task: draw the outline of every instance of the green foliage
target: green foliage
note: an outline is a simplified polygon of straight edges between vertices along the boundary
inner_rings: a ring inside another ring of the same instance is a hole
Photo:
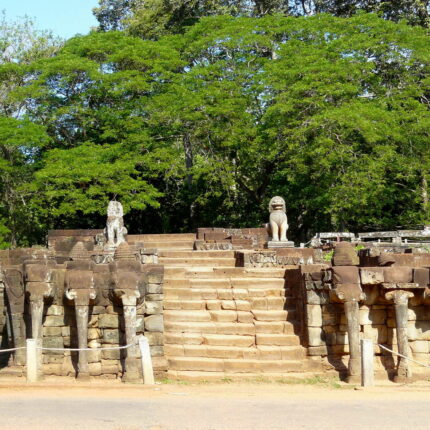
[[[48,227],[85,227],[102,225],[107,201],[115,196],[125,204],[129,232],[186,231],[199,226],[258,226],[267,219],[267,202],[274,194],[286,197],[292,239],[306,241],[315,231],[350,231],[381,228],[410,227],[429,218],[428,181],[430,168],[428,132],[430,123],[429,102],[429,37],[422,28],[388,21],[371,14],[358,14],[346,19],[323,14],[300,18],[223,9],[233,2],[192,2],[188,5],[203,8],[195,20],[186,12],[174,35],[159,36],[172,30],[167,21],[154,22],[154,42],[117,31],[95,32],[69,40],[54,56],[45,54],[28,63],[11,62],[0,67],[0,80],[8,84],[19,77],[19,84],[8,86],[3,104],[11,108],[0,121],[0,140],[6,149],[0,163],[3,174],[1,184],[4,201],[0,216],[15,242],[31,243]],[[207,17],[209,6],[231,15]],[[24,107],[18,119],[14,118],[17,105]]]

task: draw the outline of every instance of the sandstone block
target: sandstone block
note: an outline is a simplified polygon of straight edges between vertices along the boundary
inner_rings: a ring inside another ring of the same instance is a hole
[[[95,363],[100,361],[101,359],[101,350],[96,350],[92,351],[88,351],[87,353],[88,363]]]
[[[286,300],[285,297],[268,297],[267,300],[267,309],[270,310],[282,310],[284,309],[284,305]]]
[[[222,309],[227,310],[236,310],[236,304],[234,300],[223,300],[221,303],[221,305]]]
[[[216,328],[215,323],[211,322],[172,322],[166,321],[164,325],[165,327],[165,331],[172,332],[178,332],[199,333],[216,333]],[[161,331],[160,329],[156,331]]]
[[[145,332],[144,334],[145,336],[148,340],[149,345],[163,345],[164,343],[164,338],[163,333],[155,332]]]
[[[233,298],[236,300],[247,300],[248,296],[248,289],[234,288],[232,289],[233,293]]]
[[[238,322],[243,323],[253,323],[254,321],[254,317],[252,313],[250,312],[238,311],[237,314],[237,318]]]
[[[374,285],[379,284],[384,282],[384,268],[382,267],[374,267],[370,268],[360,268],[360,273],[361,283],[365,285]]]
[[[44,348],[64,348],[63,338],[61,337],[46,337],[42,339],[42,344]],[[63,351],[52,350],[54,351],[44,351],[44,354],[51,355],[64,355]]]
[[[302,362],[298,361],[271,360],[263,361],[259,362],[259,367],[262,372],[273,373],[299,372],[301,372],[303,368]]]
[[[219,358],[232,359],[243,358],[243,348],[232,346],[207,346],[206,349],[207,356],[210,358]]]
[[[317,327],[308,327],[307,331],[308,333],[308,345],[311,346],[321,346],[325,344],[325,337],[324,333],[322,329]]]
[[[258,297],[256,298],[252,298],[251,301],[251,309],[254,310],[267,310],[268,305],[267,304],[267,298],[265,297]]]
[[[259,345],[257,348],[259,352],[259,358],[262,360],[281,360],[282,356],[280,346],[270,346]]]
[[[183,344],[182,333],[178,332],[165,332],[164,335],[164,344]],[[147,339],[151,338],[149,336],[153,334],[153,333],[158,335],[162,333],[150,332],[146,332],[145,335],[149,338]]]
[[[368,339],[372,339],[375,344],[377,343],[384,344],[388,341],[388,330],[386,325],[364,325],[363,328],[363,334],[364,338]],[[345,344],[347,343],[346,341]]]
[[[102,336],[101,330],[96,328],[89,328],[88,331],[88,340],[100,339]]]
[[[415,341],[409,342],[411,349],[414,354],[419,353],[429,354],[429,342],[426,340],[418,340],[420,341]],[[428,357],[427,360],[428,362]]]
[[[223,346],[249,347],[253,346],[255,342],[254,336],[227,335],[216,335],[208,334],[203,336],[203,342],[208,345]]]
[[[104,329],[103,332],[103,343],[110,344],[120,344],[120,337],[122,342],[122,340],[123,336],[120,336],[120,332],[118,330],[110,329]]]
[[[321,306],[319,305],[306,305],[306,317],[307,325],[311,327],[321,327],[323,323]]]
[[[99,315],[91,315],[89,319],[88,326],[89,327],[98,327],[98,321]]]
[[[150,350],[151,357],[160,356],[164,356],[164,346],[152,346],[151,345]],[[140,357],[140,350],[139,352],[139,359]]]
[[[150,294],[162,294],[163,292],[163,286],[162,284],[150,283],[147,286],[147,293]]]
[[[267,291],[266,289],[256,288],[250,288],[249,287],[248,292],[250,298],[253,297],[255,298],[260,297],[266,297],[267,295]]]
[[[227,334],[248,335],[255,335],[255,328],[254,324],[238,323],[224,323],[220,322],[215,324],[216,334]]]
[[[106,308],[103,306],[93,306],[91,312],[94,315],[102,314],[106,312]]]
[[[391,267],[384,267],[384,282],[389,283],[411,283],[413,280],[413,272],[411,267],[401,266],[393,266]]]
[[[233,293],[232,289],[217,289],[217,291],[218,299],[223,300],[233,300]]]
[[[153,314],[161,314],[163,311],[163,305],[162,301],[147,301],[145,304],[145,313],[150,315]]]
[[[219,322],[233,322],[237,321],[237,312],[235,311],[230,311],[222,310],[220,311],[210,311],[209,310],[212,321]]]
[[[207,300],[206,303],[206,308],[209,310],[221,310],[221,301],[219,300]]]
[[[182,301],[170,299],[166,299],[164,302],[164,309],[169,310],[177,310],[182,309],[181,302]]]
[[[164,347],[164,349],[165,355],[169,357],[169,356],[173,357],[174,356],[184,356],[184,345],[180,345],[166,344]]]
[[[374,309],[369,310],[364,308],[360,308],[359,313],[359,323],[362,325],[368,325],[377,324],[375,325],[385,324],[385,323],[387,316],[387,312],[384,310],[372,310]]]
[[[256,334],[256,342],[257,346],[263,345],[280,346],[288,346],[299,345],[299,338],[296,336],[287,335],[283,334]]]
[[[164,299],[164,294],[146,294],[145,298],[147,302],[148,301],[163,301]]]
[[[61,337],[62,335],[62,327],[43,327],[42,333],[43,331],[43,336],[48,336],[46,337],[52,336]]]
[[[313,356],[326,356],[328,352],[327,350],[327,346],[323,345],[319,346],[311,347],[313,346],[308,347],[308,355]]]
[[[93,363],[89,363],[88,367],[90,375],[93,376],[100,376],[102,372],[102,367],[100,362],[95,362]]]
[[[183,344],[202,344],[203,342],[203,336],[199,335],[201,334],[191,333],[183,333],[182,336],[182,340]]]
[[[243,300],[235,300],[236,309],[239,311],[243,311],[248,312],[251,310],[251,306],[250,302]]]
[[[99,328],[119,328],[119,316],[114,314],[100,314],[98,320],[98,324]]]
[[[155,332],[163,332],[164,330],[163,315],[152,315],[150,316],[145,318],[145,329],[146,331]]]
[[[143,333],[145,329],[144,324],[144,316],[142,315],[137,315],[136,320],[136,333],[138,334]]]
[[[169,369],[173,370],[194,371],[199,371],[224,372],[224,362],[222,359],[204,358],[175,357],[166,359],[168,360]]]
[[[107,360],[120,360],[121,356],[121,350],[103,350],[101,351],[102,355],[102,359]],[[118,345],[109,344],[107,345],[102,345],[105,346],[120,346]]]
[[[205,310],[165,310],[164,315],[166,322],[206,322],[211,321],[211,313]],[[158,331],[163,331],[161,330],[155,330]]]
[[[232,359],[225,359],[224,362],[224,366],[225,372],[238,373],[251,373],[259,371],[259,360]]]
[[[99,340],[90,340],[88,343],[88,348],[100,348],[101,346],[101,344]]]
[[[55,315],[47,315],[43,324],[44,327],[58,327],[65,326],[66,324],[65,318],[64,315],[59,316]]]
[[[308,304],[315,305],[321,305],[329,303],[329,297],[328,292],[324,291],[308,290],[310,291],[306,291],[306,301]]]
[[[119,373],[119,368],[118,364],[114,364],[104,365],[102,363],[101,368],[101,373],[104,375],[108,375],[110,374],[115,375]]]
[[[284,310],[252,310],[254,317],[257,321],[283,321],[287,320],[288,312]]]
[[[302,360],[305,358],[306,354],[306,349],[301,346],[280,346],[282,360]]]
[[[56,305],[52,305],[48,307],[47,311],[47,315],[52,316],[52,315],[57,316],[65,315],[64,314],[64,307],[62,306]]]
[[[283,333],[284,331],[284,323],[280,321],[274,321],[270,322],[262,321],[255,321],[254,323],[255,325],[256,333],[264,333],[268,334],[273,333]]]

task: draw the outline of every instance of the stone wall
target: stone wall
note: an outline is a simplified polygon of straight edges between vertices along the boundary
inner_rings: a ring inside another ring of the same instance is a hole
[[[372,267],[360,268],[364,298],[359,304],[359,335],[361,339],[373,339],[375,354],[375,370],[378,377],[384,378],[396,375],[398,360],[395,356],[379,347],[379,343],[398,353],[395,306],[393,302],[385,298],[385,292],[404,289],[410,291],[411,297],[408,302],[407,321],[408,356],[425,364],[430,365],[430,302],[423,289],[428,282],[428,269],[413,268],[400,264],[408,259],[399,257],[395,266],[388,268]],[[287,275],[297,302],[298,318],[303,329],[302,343],[307,346],[308,355],[315,358],[320,357],[326,369],[332,368],[343,375],[347,375],[350,348],[349,346],[347,320],[343,303],[334,301],[331,274],[327,265],[308,265],[295,269],[291,269]],[[409,364],[415,374],[430,373],[422,367],[411,362]],[[387,273],[398,278],[396,282],[387,283]],[[427,260],[429,256],[421,256],[414,262]],[[426,278],[419,286],[419,279],[424,274]]]
[[[88,353],[89,375],[105,378],[116,378],[122,376],[124,369],[125,350],[96,350],[100,348],[122,346],[126,344],[125,335],[125,324],[122,304],[112,296],[110,291],[111,275],[108,264],[94,264],[94,274],[96,297],[89,305],[88,338],[88,347],[95,350]],[[60,254],[52,272],[53,295],[44,302],[42,333],[42,345],[46,348],[78,348],[78,341],[75,305],[73,301],[67,299],[65,292],[65,283],[66,263],[60,263],[65,259]],[[144,302],[137,305],[137,324],[136,329],[137,335],[144,334],[149,342],[155,375],[161,377],[167,371],[167,363],[164,357],[163,322],[163,293],[164,269],[162,265],[147,263],[142,266],[146,292]],[[43,350],[43,374],[48,375],[75,376],[77,372],[78,353],[71,351],[57,351]],[[0,251],[0,268],[18,268],[25,274],[24,261],[33,261],[41,252],[46,254],[47,250],[42,248]],[[4,290],[4,284],[0,283],[0,326],[2,338],[2,348],[14,346],[9,302]],[[24,313],[19,317],[19,324],[25,326],[23,332],[26,338],[30,338],[32,329],[28,292],[18,299],[24,303]],[[1,354],[5,361],[1,364],[6,365],[9,357],[15,374],[25,371],[19,364],[6,354]],[[144,252],[139,257],[153,262],[155,254]],[[26,341],[22,338],[21,345]]]

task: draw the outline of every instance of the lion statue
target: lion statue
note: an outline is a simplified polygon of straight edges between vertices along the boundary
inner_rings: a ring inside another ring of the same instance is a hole
[[[275,196],[270,200],[269,205],[269,211],[270,215],[268,227],[269,234],[271,235],[273,241],[277,242],[280,241],[287,241],[288,220],[286,214],[286,207],[285,202],[283,198],[279,196]]]
[[[108,206],[107,213],[107,222],[106,227],[104,231],[107,238],[107,244],[113,246],[117,246],[124,242],[125,242],[125,235],[127,234],[127,230],[124,225],[123,218],[123,208],[121,203],[116,201],[110,201]]]

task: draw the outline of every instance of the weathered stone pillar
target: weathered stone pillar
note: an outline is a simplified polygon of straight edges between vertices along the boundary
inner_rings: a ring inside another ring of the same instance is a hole
[[[138,296],[128,294],[122,296],[122,300],[124,313],[126,344],[129,345],[134,345],[127,349],[126,354],[126,371],[124,377],[124,381],[134,381],[140,379],[139,373],[138,348],[136,334],[136,307]]]
[[[408,358],[409,350],[407,329],[408,313],[408,302],[409,298],[413,297],[413,292],[402,290],[396,290],[385,293],[385,299],[394,301],[396,320],[396,325],[398,349],[399,353]],[[397,374],[395,377],[395,382],[404,382],[412,376],[411,370],[407,360],[400,356],[398,362]]]
[[[350,359],[348,365],[348,382],[352,382],[355,383],[360,381],[361,375],[361,365],[360,342],[359,306],[357,301],[344,301],[344,308],[347,321],[348,338]]]
[[[44,300],[53,296],[53,270],[56,264],[54,259],[49,258],[49,254],[39,254],[36,259],[32,259],[28,260],[24,263],[26,287],[26,292],[29,298],[30,303],[31,325],[31,337],[35,340],[38,347],[42,347],[42,340],[43,336],[42,332]],[[42,378],[42,355],[43,351],[37,347],[36,353],[37,361],[38,379]]]
[[[22,269],[22,265],[18,265],[4,268],[1,281],[4,283],[9,306],[8,312],[14,347],[21,348],[26,346],[26,333],[23,315],[24,311],[24,286]],[[13,356],[13,364],[18,365],[25,365],[26,361],[26,354],[25,349],[18,349]]]
[[[82,242],[78,242],[73,248],[70,255],[71,261],[67,262],[66,267],[66,277],[65,275],[66,290],[65,294],[68,299],[74,301],[76,317],[78,337],[78,347],[85,350],[79,351],[78,368],[78,379],[89,379],[89,374],[88,361],[86,348],[88,347],[88,330],[89,308],[91,301],[95,299],[97,295],[94,285],[93,263],[90,259],[90,257]]]
[[[364,299],[364,294],[360,286],[360,280],[358,268],[356,267],[359,263],[358,257],[354,249],[350,243],[346,242],[340,242],[336,247],[333,255],[332,280],[334,289],[332,291],[331,296],[335,301],[343,303],[347,324],[349,351],[348,375],[347,381],[353,383],[359,383],[361,378],[360,330],[359,317],[359,309],[358,302]]]
[[[136,335],[136,315],[137,311],[136,306],[142,303],[145,297],[146,288],[145,285],[145,278],[137,251],[124,241],[116,250],[114,256],[114,261],[111,266],[113,282],[112,296],[113,300],[120,300],[123,306],[126,337],[126,345],[133,344],[126,351],[125,370],[122,381],[129,382],[140,380],[138,354],[138,349]]]

